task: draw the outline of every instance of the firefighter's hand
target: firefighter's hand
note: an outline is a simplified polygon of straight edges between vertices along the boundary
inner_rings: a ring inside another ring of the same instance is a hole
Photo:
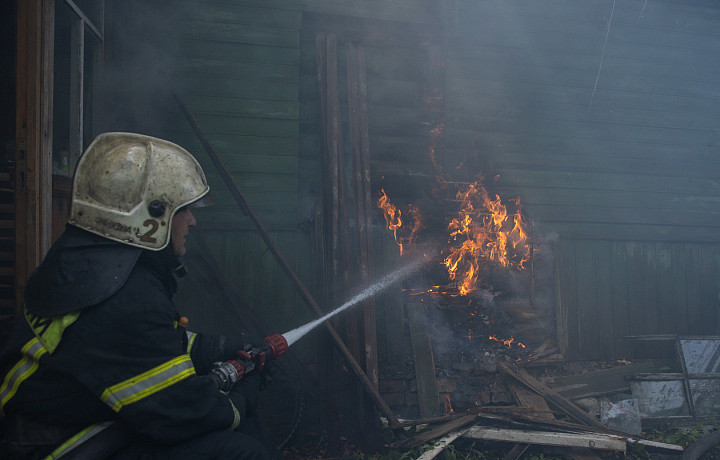
[[[262,379],[260,375],[246,375],[243,379],[237,382],[228,393],[228,396],[240,414],[241,418],[250,417],[255,413],[260,390],[261,390]]]
[[[246,363],[246,367],[251,370],[246,375],[254,375],[258,374],[262,372],[265,366],[266,362],[266,354],[262,351],[257,352],[254,348],[252,353],[243,350],[239,350],[237,354],[240,360]]]

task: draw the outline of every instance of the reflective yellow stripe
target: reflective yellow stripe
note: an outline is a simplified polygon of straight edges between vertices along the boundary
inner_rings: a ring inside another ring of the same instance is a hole
[[[123,406],[134,403],[194,374],[195,370],[189,355],[185,354],[177,357],[144,373],[107,388],[101,396],[102,401],[111,407],[114,411],[119,412]]]
[[[25,308],[25,317],[28,324],[32,329],[35,334],[40,340],[50,353],[53,353],[61,341],[64,331],[77,320],[81,313],[81,311],[74,312],[63,316],[45,317],[41,317],[31,314]]]
[[[195,341],[197,334],[189,331],[187,331],[188,343],[187,350],[186,350],[188,354],[190,353]]]
[[[57,448],[49,455],[42,460],[53,460],[61,457],[99,433],[114,423],[115,422],[103,422],[105,423],[91,425],[78,433],[66,441]]]
[[[238,410],[232,402],[232,400],[228,399],[230,401],[231,405],[234,415],[234,419],[232,424],[230,428],[228,428],[232,431],[233,431],[239,427],[241,421],[241,417],[240,414]]]
[[[22,347],[21,352],[23,356],[7,375],[0,389],[0,412],[4,413],[4,408],[7,403],[16,393],[20,384],[32,375],[37,370],[39,363],[39,359],[48,351],[37,338],[33,338]]]

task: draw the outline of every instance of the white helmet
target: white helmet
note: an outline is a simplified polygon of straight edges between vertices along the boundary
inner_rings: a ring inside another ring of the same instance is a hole
[[[196,159],[187,151],[174,143],[144,135],[128,133],[106,133],[98,136],[87,149],[78,162],[74,177],[71,212],[68,223],[118,242],[157,251],[167,246],[170,240],[172,219],[179,208],[197,202],[210,191],[203,171]]]

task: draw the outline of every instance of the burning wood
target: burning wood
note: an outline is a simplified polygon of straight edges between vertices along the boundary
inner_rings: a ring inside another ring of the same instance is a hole
[[[497,337],[494,335],[490,335],[488,339],[493,340],[502,343],[509,348],[511,348],[514,341],[514,336],[509,339],[501,339]],[[526,348],[524,344],[518,341],[515,345],[522,348]]]
[[[456,198],[462,205],[457,217],[451,220],[448,226],[450,234],[450,254],[443,260],[451,280],[456,280],[460,286],[460,295],[466,295],[477,288],[477,282],[483,266],[486,262],[495,262],[504,267],[523,269],[530,256],[527,234],[524,227],[519,199],[516,200],[517,210],[512,220],[512,229],[509,220],[507,208],[498,195],[492,200],[480,182],[477,181],[458,191]]]
[[[456,285],[457,295],[465,296],[478,289],[481,278],[485,273],[487,264],[492,263],[504,268],[519,270],[526,269],[525,265],[530,259],[531,247],[519,197],[511,201],[515,208],[515,213],[509,214],[507,206],[497,194],[492,200],[480,180],[462,185],[456,194],[455,201],[460,203],[460,208],[455,217],[450,218],[447,226],[449,247],[442,261],[450,280]],[[402,211],[391,202],[383,187],[376,204],[382,211],[388,229],[392,231],[401,255],[405,253],[406,245],[414,243],[423,225],[419,207],[413,204],[408,205],[408,214],[411,218],[412,225],[407,225],[403,220]],[[444,294],[452,295],[450,289],[446,289]]]

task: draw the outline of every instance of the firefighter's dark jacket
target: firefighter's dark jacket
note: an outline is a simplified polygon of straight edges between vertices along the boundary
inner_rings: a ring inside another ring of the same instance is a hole
[[[18,320],[2,360],[4,380],[0,389],[2,409],[6,420],[33,420],[62,427],[62,435],[71,435],[90,425],[118,419],[138,434],[156,441],[172,443],[213,431],[229,429],[237,420],[238,415],[228,398],[206,374],[213,361],[233,359],[242,345],[240,339],[189,333],[177,323],[181,317],[171,299],[176,289],[176,282],[171,271],[174,258],[170,249],[154,252],[114,242],[69,225],[27,283],[25,317]]]

